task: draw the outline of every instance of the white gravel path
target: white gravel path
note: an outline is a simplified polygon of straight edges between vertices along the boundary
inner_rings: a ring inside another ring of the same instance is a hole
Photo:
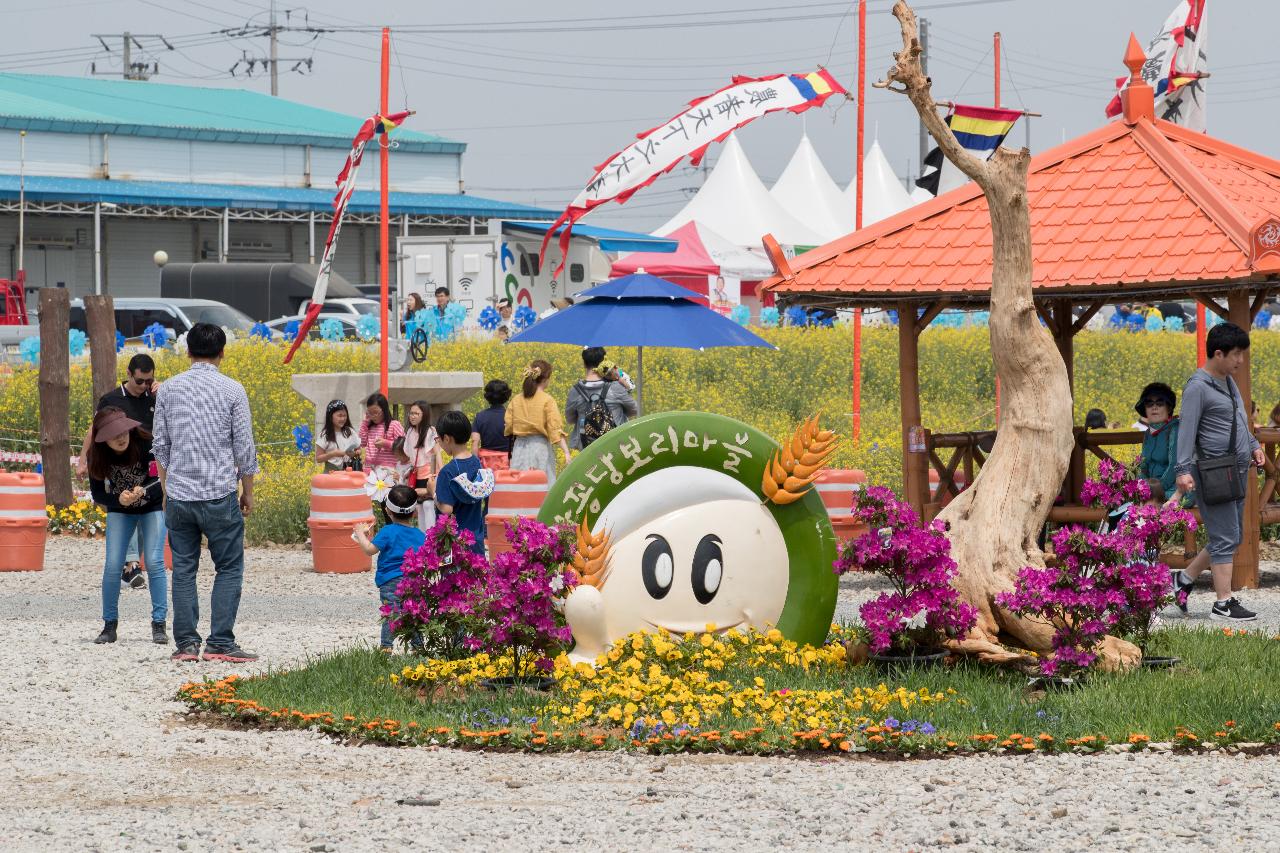
[[[100,543],[61,538],[51,543],[45,572],[0,576],[0,850],[520,850],[535,849],[678,850],[790,848],[1016,850],[1280,850],[1280,757],[1134,755],[990,757],[898,762],[835,758],[807,760],[707,756],[655,757],[600,753],[538,756],[340,746],[311,733],[233,731],[186,723],[171,696],[182,680],[234,671],[228,666],[173,664],[147,637],[147,594],[122,593],[122,640],[113,646],[96,647]],[[305,655],[375,636],[376,593],[370,576],[319,576],[309,572],[306,551],[262,548],[251,552],[237,636],[264,659],[244,672],[296,663]],[[1280,616],[1280,591],[1273,583],[1247,599]],[[842,589],[842,611],[869,592],[865,582]],[[440,802],[432,806],[397,806],[404,796]]]

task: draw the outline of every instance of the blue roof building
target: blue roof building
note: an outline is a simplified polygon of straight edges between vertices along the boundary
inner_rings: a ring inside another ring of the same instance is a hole
[[[350,116],[249,91],[181,86],[154,82],[0,73],[0,245],[9,247],[9,259],[0,259],[0,276],[16,274],[19,194],[25,195],[26,221],[23,260],[30,288],[64,285],[78,295],[100,290],[119,296],[158,295],[160,279],[152,257],[162,249],[172,262],[229,261],[314,261],[320,255],[329,226],[336,178],[364,116]],[[423,118],[415,115],[393,133],[390,157],[390,208],[398,234],[478,234],[488,218],[552,219],[556,212],[466,195],[462,170],[466,144],[414,128]],[[376,146],[367,148],[335,260],[334,270],[352,282],[376,281],[379,160]]]

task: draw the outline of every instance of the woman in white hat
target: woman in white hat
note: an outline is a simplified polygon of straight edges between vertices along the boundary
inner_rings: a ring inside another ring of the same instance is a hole
[[[163,494],[151,448],[151,435],[119,408],[107,407],[98,411],[94,418],[88,451],[87,465],[93,501],[107,511],[106,554],[102,584],[102,608],[104,627],[94,643],[113,643],[117,640],[118,603],[126,549],[136,530],[145,560],[152,605],[151,625],[153,643],[167,644],[166,625],[168,610],[164,546],[166,535],[163,508]]]

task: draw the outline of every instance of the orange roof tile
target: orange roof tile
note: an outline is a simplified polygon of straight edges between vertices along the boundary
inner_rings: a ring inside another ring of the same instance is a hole
[[[1131,124],[1119,120],[1035,157],[1030,164],[1029,185],[1034,264],[1033,287],[1040,294],[1076,292],[1117,298],[1132,290],[1172,291],[1261,281],[1280,270],[1280,252],[1252,262],[1251,235],[1266,220],[1280,217],[1280,162],[1163,121],[1141,118]],[[793,277],[776,276],[764,285],[780,295],[826,296],[853,303],[942,296],[961,301],[984,301],[990,289],[992,239],[985,195],[972,183],[790,260]]]

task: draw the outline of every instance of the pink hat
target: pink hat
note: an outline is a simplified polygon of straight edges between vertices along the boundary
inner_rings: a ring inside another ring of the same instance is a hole
[[[94,431],[93,441],[105,443],[142,425],[139,421],[129,418],[122,409],[106,413],[101,422]]]

